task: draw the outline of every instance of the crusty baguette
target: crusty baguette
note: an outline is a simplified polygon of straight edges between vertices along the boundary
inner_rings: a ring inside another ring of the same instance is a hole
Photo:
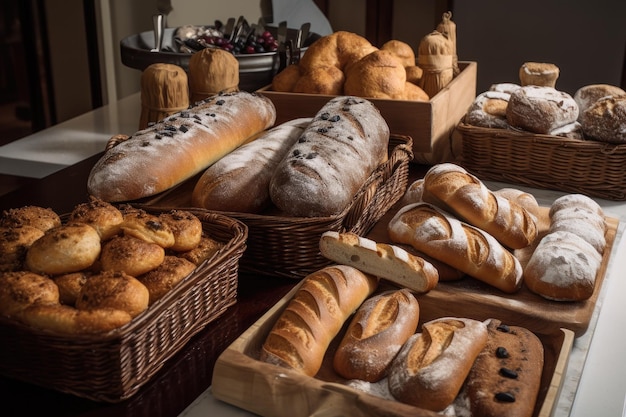
[[[486,187],[482,181],[459,166],[451,163],[442,163],[434,166],[425,174],[422,197],[423,201],[433,204],[453,214],[464,221],[487,232],[504,245],[513,249],[520,249],[528,246],[536,239],[538,232],[535,217],[513,200],[508,199],[494,193]]]
[[[338,263],[352,266],[365,272],[372,274],[419,293],[428,292],[436,286],[438,281],[438,272],[430,263],[419,257],[413,255],[395,245],[379,243],[351,232],[340,233],[333,231],[327,231],[320,237],[320,251],[323,256]]]
[[[178,184],[200,172],[225,155],[244,143],[252,136],[275,124],[276,110],[271,101],[262,95],[242,91],[213,96],[188,109],[174,114],[146,129],[137,132],[108,150],[92,168],[87,184],[88,192],[93,196],[109,202],[130,201],[158,194]]]
[[[377,108],[367,99],[349,96],[340,96],[331,100],[321,108],[296,144],[290,150],[278,167],[270,183],[270,195],[273,203],[287,216],[302,217],[324,217],[339,214],[349,205],[354,196],[374,170],[388,158],[389,127]]]
[[[530,331],[522,327],[504,325],[500,320],[490,319],[487,324],[488,336],[487,344],[476,359],[466,381],[464,389],[469,399],[470,407],[473,416],[490,417],[506,416],[511,417],[529,417],[533,415],[541,381],[544,359],[544,349],[540,339]]]
[[[442,411],[456,398],[476,358],[487,342],[488,335],[486,323],[466,318],[445,317],[425,323],[422,327],[422,332],[411,336],[395,358],[389,370],[388,382],[390,391],[395,398],[402,402],[433,411]]]
[[[517,258],[494,238],[484,231],[463,222],[433,205],[426,203],[418,203],[403,207],[391,220],[388,225],[389,236],[393,242],[409,244],[419,251],[447,263],[473,277],[508,293],[516,292],[522,285],[522,267]]]
[[[364,273],[353,267],[342,265],[325,267],[306,276],[301,285],[270,331],[261,349],[260,360],[299,371],[309,376],[314,376],[320,368],[325,354],[331,341],[338,333],[347,319],[375,289],[378,281],[375,277]]]
[[[272,203],[269,196],[269,182],[277,166],[310,122],[311,118],[301,118],[286,122],[266,131],[254,140],[243,145],[222,158],[206,169],[197,182],[192,193],[192,205],[211,210],[251,213],[257,213]]]
[[[333,358],[333,367],[337,373],[347,379],[356,379],[371,382],[376,382],[384,378],[391,363],[405,342],[416,332],[419,320],[419,305],[417,300],[408,289],[387,291],[367,299],[357,311],[350,323]]]

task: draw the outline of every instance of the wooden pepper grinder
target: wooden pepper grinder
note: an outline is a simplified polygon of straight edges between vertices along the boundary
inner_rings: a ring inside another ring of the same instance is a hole
[[[184,69],[176,65],[163,63],[150,64],[142,73],[141,80],[141,106],[142,108],[139,125],[139,130],[147,128],[150,124],[155,123],[172,114],[183,110],[189,107],[189,92],[188,77]]]
[[[420,80],[420,87],[432,98],[442,89],[450,83],[454,77],[453,66],[453,48],[452,43],[448,37],[442,33],[436,30],[423,37],[418,48],[418,57],[417,64],[423,70],[423,74]]]
[[[232,53],[221,49],[206,48],[193,54],[190,58],[189,63],[189,85],[191,102],[195,103],[216,94],[237,91],[239,83],[239,63]]]

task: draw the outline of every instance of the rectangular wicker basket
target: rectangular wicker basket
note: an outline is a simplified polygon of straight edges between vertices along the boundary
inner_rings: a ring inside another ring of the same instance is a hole
[[[248,228],[239,221],[220,214],[193,211],[202,221],[205,232],[224,244],[218,252],[204,262],[167,294],[126,325],[102,335],[67,336],[30,328],[5,318],[0,319],[0,375],[96,401],[115,403],[131,397],[162,368],[163,364],[183,347],[193,336],[218,317],[230,306],[236,303],[239,261],[245,249]]]
[[[556,136],[531,133],[513,130],[477,127],[462,122],[457,125],[457,131],[461,136],[462,145],[461,162],[464,167],[482,179],[520,184],[532,187],[584,194],[589,196],[620,201],[626,200],[626,145],[612,144],[589,140],[579,140]]]

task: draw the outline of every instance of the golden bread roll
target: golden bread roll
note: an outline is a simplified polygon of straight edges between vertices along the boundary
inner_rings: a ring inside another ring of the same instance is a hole
[[[35,304],[20,312],[17,319],[23,323],[32,327],[61,334],[75,335],[104,333],[120,327],[130,322],[132,318],[126,311],[110,308],[105,308],[89,310],[80,310],[66,305],[54,304]]]
[[[53,280],[57,286],[59,291],[59,300],[61,304],[74,306],[82,288],[90,275],[86,272],[79,271],[73,273],[65,274],[53,277]]]
[[[406,72],[400,60],[392,52],[381,50],[377,50],[364,57],[352,65],[346,73],[344,88],[344,94],[349,95],[373,98],[398,99],[403,99],[405,95]]]
[[[422,332],[414,334],[403,346],[390,367],[388,381],[390,391],[395,398],[402,402],[433,411],[441,411],[451,404],[458,394],[476,358],[487,343],[488,333],[484,322],[463,318],[445,317],[425,323],[422,327]]]
[[[174,234],[167,223],[163,222],[158,215],[149,213],[144,210],[131,208],[123,211],[124,220],[121,226],[123,233],[127,235],[132,236],[150,243],[154,243],[164,248],[169,248],[175,244],[175,239]]]
[[[17,208],[13,208],[3,211],[0,217],[0,226],[5,227],[13,227],[26,225],[35,227],[45,232],[50,229],[61,225],[61,220],[58,214],[51,209],[37,206],[30,205]]]
[[[171,211],[159,214],[159,219],[167,225],[174,235],[174,244],[168,248],[178,252],[188,251],[198,246],[202,237],[203,229],[202,223],[198,217],[189,211],[181,210],[171,210]]]
[[[149,293],[147,288],[139,281],[135,278],[125,273],[118,271],[105,271],[89,278],[83,286],[76,303],[76,308],[80,310],[90,310],[106,308],[121,310],[126,312],[133,318],[148,308],[149,301]]]
[[[274,324],[261,348],[260,360],[276,365],[295,370],[309,376],[314,376],[320,368],[326,351],[331,341],[338,333],[347,319],[375,289],[377,285],[377,279],[360,271],[355,268],[343,265],[324,267],[308,275]]]
[[[302,71],[309,71],[315,68],[335,67],[343,71],[366,55],[378,49],[367,40],[361,36],[351,32],[343,31],[338,31],[328,35],[324,36],[317,40],[307,48],[299,63]]]
[[[165,257],[165,249],[158,244],[150,242],[127,235],[116,236],[103,244],[100,259],[100,266],[103,271],[120,271],[132,276],[136,277],[158,267],[163,261]]]
[[[534,62],[526,62],[519,68],[519,77],[522,86],[530,85],[550,87],[554,88],[560,72],[559,67],[552,63]]]
[[[333,366],[336,372],[347,379],[356,379],[371,382],[376,382],[384,378],[391,363],[405,342],[416,332],[419,319],[419,303],[408,289],[387,291],[365,300],[353,317],[333,357]]]
[[[196,265],[186,259],[175,256],[166,256],[163,262],[156,268],[138,277],[139,281],[146,286],[149,292],[149,305],[153,304],[165,295],[196,268]]]
[[[22,310],[33,304],[46,304],[59,302],[59,292],[57,287],[53,281],[46,276],[27,271],[0,272],[0,314],[6,316],[12,316]]]
[[[303,71],[293,87],[292,92],[300,93],[331,95],[341,95],[344,91],[345,75],[343,71],[333,65],[326,67],[317,67],[313,70]]]
[[[393,39],[386,42],[382,45],[380,49],[383,50],[388,51],[395,55],[401,62],[404,67],[409,67],[416,66],[416,60],[415,53],[413,49],[410,45],[405,42],[398,40]]]
[[[52,275],[56,275],[79,271],[90,267],[99,257],[101,250],[101,243],[100,236],[94,228],[86,224],[78,223],[63,225],[50,229],[39,239],[33,243],[26,254],[25,264],[26,268],[34,272]]]
[[[15,227],[0,227],[0,254],[3,254],[0,258],[0,272],[7,271],[15,271],[23,269],[23,265],[27,251],[34,242],[44,235],[44,232],[38,228],[31,226],[26,225]]]
[[[419,67],[415,65],[407,67],[405,67],[406,77],[406,81],[414,84],[418,86],[420,85],[422,76],[423,76],[423,70]]]
[[[494,194],[498,195],[516,203],[524,208],[531,214],[539,219],[540,211],[539,205],[536,199],[533,195],[529,193],[515,188],[506,187],[497,190],[493,190]]]
[[[197,247],[186,252],[179,253],[179,256],[183,258],[188,260],[196,265],[199,265],[206,260],[210,258],[221,249],[224,245],[216,240],[208,236],[203,235],[198,246]]]
[[[274,76],[272,80],[272,90],[279,92],[292,92],[297,82],[300,77],[300,66],[297,64],[290,64],[281,71]]]
[[[407,81],[405,84],[405,90],[403,99],[407,100],[416,101],[429,101],[429,97],[423,89],[417,85]]]
[[[482,181],[458,165],[450,163],[443,163],[431,167],[424,177],[423,201],[437,206],[464,221],[487,232],[508,248],[519,249],[529,246],[538,236],[537,219],[524,208],[515,202],[502,197],[488,189]]]
[[[107,240],[119,233],[124,219],[120,210],[111,204],[102,200],[98,199],[94,197],[90,197],[88,202],[81,203],[75,206],[69,216],[68,223],[82,223],[87,224],[95,228],[98,232],[102,240]]]

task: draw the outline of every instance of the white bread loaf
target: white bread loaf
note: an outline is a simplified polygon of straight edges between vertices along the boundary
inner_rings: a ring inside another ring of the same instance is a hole
[[[348,96],[339,96],[331,100],[321,108],[298,141],[279,165],[270,183],[270,195],[273,202],[285,215],[300,217],[324,217],[339,214],[348,206],[357,192],[371,174],[388,157],[389,127],[377,108],[369,101],[363,98]]]
[[[389,366],[405,342],[416,332],[419,320],[419,306],[418,302],[408,289],[387,291],[367,299],[357,311],[350,323],[333,358],[333,367],[337,373],[347,379],[356,379],[375,383],[385,377]]]
[[[433,205],[426,203],[419,203],[403,207],[391,220],[388,225],[389,236],[393,242],[409,244],[419,251],[448,264],[477,279],[508,293],[513,293],[520,289],[522,282],[522,268],[517,258],[494,238],[484,231],[463,222]]]
[[[311,118],[302,118],[289,121],[268,130],[252,141],[241,146],[222,158],[205,170],[195,185],[192,195],[192,206],[212,210],[251,213],[257,213],[272,203],[269,196],[269,182],[276,168],[310,122]]]
[[[280,366],[296,370],[312,377],[319,371],[325,354],[331,341],[338,333],[348,318],[375,289],[378,283],[376,278],[349,266],[339,265],[324,268],[308,275],[272,328],[262,346],[260,360]]]
[[[262,95],[242,91],[213,96],[188,109],[174,114],[146,129],[137,132],[124,141],[109,149],[92,168],[87,184],[88,192],[93,196],[109,202],[116,202],[140,199],[160,193],[184,181],[205,169],[210,165],[245,142],[252,136],[275,124],[276,111],[271,101]]]
[[[589,197],[582,194],[567,194],[556,199],[551,206],[549,212],[550,226],[549,233],[559,231],[565,231],[573,233],[580,237],[587,242],[597,250],[599,254],[603,254],[606,246],[606,239],[605,235],[607,228],[606,220],[602,209],[599,204]]]
[[[402,348],[390,367],[388,379],[390,391],[395,398],[402,402],[433,411],[442,411],[456,398],[476,358],[487,342],[488,334],[486,324],[480,321],[464,318],[445,317],[425,323],[422,327],[422,332],[411,336]]]
[[[320,251],[323,256],[338,263],[349,265],[367,273],[383,278],[400,286],[405,287],[419,293],[426,293],[435,287],[438,281],[438,272],[430,263],[419,257],[411,254],[398,246],[382,243],[378,243],[370,239],[349,232],[341,233],[334,231],[327,231],[320,237]]]

